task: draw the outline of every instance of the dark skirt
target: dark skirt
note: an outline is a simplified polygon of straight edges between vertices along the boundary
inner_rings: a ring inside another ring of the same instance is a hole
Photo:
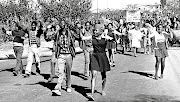
[[[168,57],[168,54],[167,49],[165,43],[166,42],[159,42],[161,43],[157,43],[158,49],[155,49],[155,57],[158,57],[163,58]]]
[[[90,70],[95,70],[101,72],[111,71],[110,70],[110,65],[108,59],[106,55],[106,53],[94,53],[91,55],[90,62]]]
[[[107,43],[106,48],[109,49],[115,49],[116,47],[116,42],[111,40],[108,40]]]

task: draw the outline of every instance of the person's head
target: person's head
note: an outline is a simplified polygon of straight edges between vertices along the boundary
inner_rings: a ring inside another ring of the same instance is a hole
[[[90,22],[87,21],[85,24],[85,29],[88,30],[90,29]]]
[[[77,28],[81,28],[81,26],[80,22],[76,22],[76,26]]]
[[[31,28],[32,30],[36,30],[37,24],[36,20],[35,22],[34,20],[31,24]]]
[[[15,23],[15,30],[20,30],[21,28],[18,23]]]
[[[163,30],[163,26],[160,24],[158,25],[157,26],[157,32],[160,34]]]
[[[108,25],[108,29],[111,30],[113,30],[113,23],[109,23]]]
[[[51,32],[51,29],[49,28],[48,27],[47,32]]]
[[[96,24],[94,29],[94,33],[93,36],[97,37],[101,36],[101,35],[104,31],[104,25],[100,24]]]
[[[55,26],[52,26],[51,29],[53,32],[57,29],[56,28]]]
[[[67,34],[67,32],[66,28],[62,28],[60,31],[62,35],[63,33],[63,35]]]
[[[61,28],[65,28],[66,23],[65,20],[62,20],[61,23]]]

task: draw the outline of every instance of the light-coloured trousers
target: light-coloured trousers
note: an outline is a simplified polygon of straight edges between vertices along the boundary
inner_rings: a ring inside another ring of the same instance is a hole
[[[34,45],[29,46],[28,53],[27,64],[25,73],[28,74],[32,73],[31,72],[33,61],[34,57],[35,58],[36,66],[36,68],[40,68],[40,58],[39,49],[36,44],[32,44]]]
[[[60,54],[60,55],[57,60],[57,67],[58,69],[56,73],[57,73],[58,77],[58,82],[56,86],[55,85],[55,89],[61,90],[61,86],[64,79],[66,78],[66,82],[67,88],[70,88],[71,86],[71,74],[72,64],[73,60],[71,54]]]

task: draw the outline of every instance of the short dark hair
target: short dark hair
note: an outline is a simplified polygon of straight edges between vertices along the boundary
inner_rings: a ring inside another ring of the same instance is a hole
[[[32,21],[31,25],[35,24],[35,26],[37,26],[37,22],[36,21]]]
[[[85,25],[86,26],[88,22],[91,26],[91,22],[87,21],[86,20]]]
[[[113,23],[109,23],[108,26],[110,25],[113,26]]]

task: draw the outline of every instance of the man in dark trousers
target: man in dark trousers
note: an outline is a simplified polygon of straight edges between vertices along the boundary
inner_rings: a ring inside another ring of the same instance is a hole
[[[14,76],[17,76],[19,72],[22,73],[23,71],[22,57],[23,51],[23,47],[24,45],[25,33],[26,35],[25,30],[24,32],[18,23],[16,23],[15,26],[15,30],[12,31],[12,34],[14,38],[13,42],[13,46],[14,52],[16,56],[16,66],[13,72]]]

